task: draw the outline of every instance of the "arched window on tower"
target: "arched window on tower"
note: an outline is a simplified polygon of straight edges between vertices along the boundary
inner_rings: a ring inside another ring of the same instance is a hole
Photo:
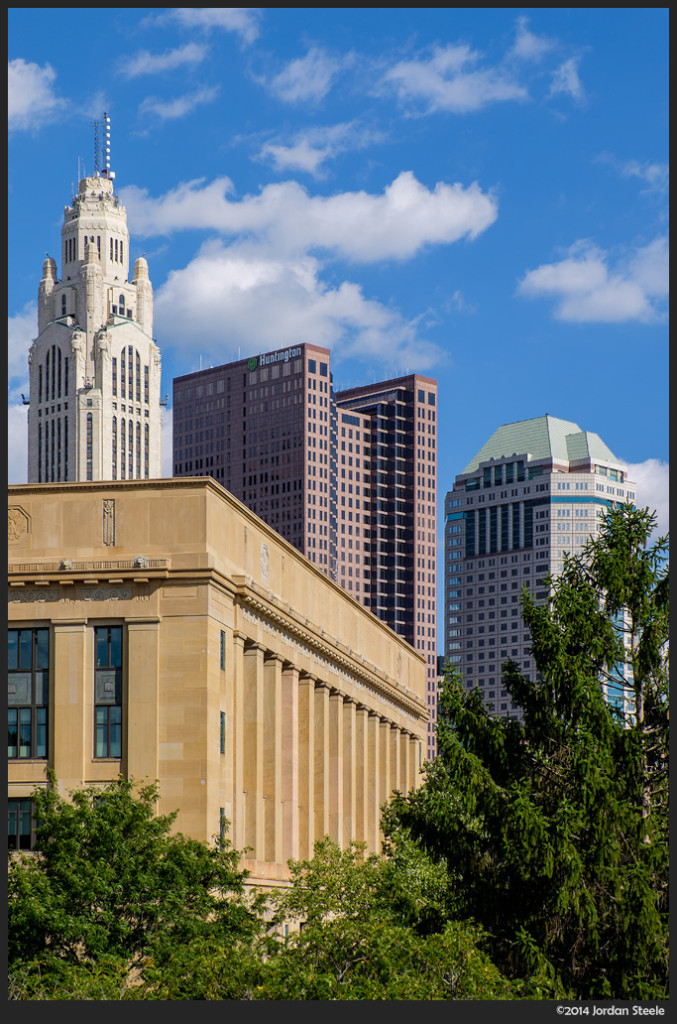
[[[124,294],[119,294],[119,302],[118,311],[121,315],[125,315],[125,298]]]

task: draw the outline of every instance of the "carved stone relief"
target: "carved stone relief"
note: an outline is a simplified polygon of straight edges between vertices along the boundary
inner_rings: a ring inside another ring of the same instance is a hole
[[[19,543],[30,531],[30,516],[19,506],[8,507],[8,543]]]
[[[103,544],[107,546],[115,546],[115,499],[103,499]]]

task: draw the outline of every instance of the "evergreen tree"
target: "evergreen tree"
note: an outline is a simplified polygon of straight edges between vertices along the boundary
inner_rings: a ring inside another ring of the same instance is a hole
[[[551,598],[539,607],[525,590],[522,613],[530,631],[537,678],[529,680],[513,662],[503,666],[504,684],[523,710],[522,723],[489,715],[477,691],[468,693],[450,670],[442,692],[438,725],[438,756],[428,767],[422,788],[394,801],[386,821],[402,827],[450,872],[458,902],[456,915],[478,922],[488,934],[491,958],[509,977],[526,979],[525,994],[541,997],[600,998],[659,998],[667,995],[667,797],[668,733],[667,672],[668,604],[667,539],[647,545],[656,517],[628,506],[610,510],[597,539],[590,541],[581,556],[566,559],[563,572],[550,582]],[[631,712],[625,713],[604,697],[603,686],[618,686],[621,664],[630,680]]]

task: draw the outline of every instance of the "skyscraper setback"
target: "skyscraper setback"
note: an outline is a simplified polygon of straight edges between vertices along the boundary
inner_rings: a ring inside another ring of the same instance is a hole
[[[433,750],[436,691],[436,545],[437,385],[433,379],[414,374],[340,392],[334,392],[329,349],[306,343],[189,374],[174,380],[173,465],[174,476],[212,475],[329,576],[426,657],[430,722],[428,752]]]

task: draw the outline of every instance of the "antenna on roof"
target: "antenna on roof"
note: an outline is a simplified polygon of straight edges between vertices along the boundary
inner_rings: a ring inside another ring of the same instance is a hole
[[[104,160],[105,166],[102,172],[104,176],[112,180],[115,178],[115,173],[110,171],[110,118],[105,110],[104,113],[103,125],[104,135]]]
[[[100,171],[100,132],[101,122],[97,120],[89,123],[94,130],[94,177],[99,177]]]

